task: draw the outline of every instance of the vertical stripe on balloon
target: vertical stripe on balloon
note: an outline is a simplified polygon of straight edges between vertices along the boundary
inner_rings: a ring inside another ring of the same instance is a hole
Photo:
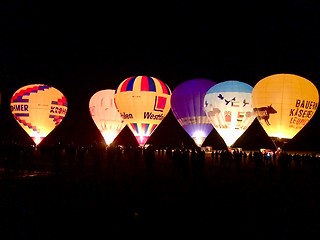
[[[120,89],[120,92],[123,92],[127,90],[128,82],[129,84],[130,79],[129,78],[125,80],[122,85]]]
[[[156,92],[156,86],[153,78],[151,77],[146,76],[142,76],[141,79],[141,83],[140,90],[143,91],[149,91]]]
[[[170,94],[171,92],[167,85],[161,81],[159,81],[160,85],[161,85],[162,91],[164,94]]]
[[[120,92],[130,91],[134,90],[133,89],[134,82],[136,77],[129,77],[131,78],[127,78],[123,83],[120,89]]]
[[[144,134],[145,136],[148,131],[149,124],[145,123],[141,123],[141,129]]]
[[[153,132],[158,125],[159,124],[153,124],[150,130],[151,134]]]
[[[132,131],[133,129],[134,135],[137,135],[138,131],[138,127],[137,123],[132,123],[130,124]]]

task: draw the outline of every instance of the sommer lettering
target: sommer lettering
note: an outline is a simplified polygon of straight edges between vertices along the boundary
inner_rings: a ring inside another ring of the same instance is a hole
[[[11,105],[11,109],[12,113],[14,111],[28,111],[28,105],[24,104],[20,104],[22,105]]]

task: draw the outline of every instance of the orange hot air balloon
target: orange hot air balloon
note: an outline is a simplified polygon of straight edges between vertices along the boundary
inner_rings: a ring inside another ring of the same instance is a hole
[[[91,98],[89,102],[89,110],[92,118],[96,126],[99,130],[104,139],[106,144],[110,145],[119,134],[126,125],[118,110],[115,105],[114,100],[114,96],[115,90],[111,89],[107,89],[105,90],[101,90],[95,93]]]
[[[133,76],[135,77],[130,77],[121,82],[115,93],[115,100],[116,106],[127,125],[134,135],[139,145],[143,147],[151,135],[166,116],[171,108],[170,99],[171,101],[171,91],[167,84],[156,78],[148,76]]]
[[[13,95],[10,103],[11,111],[15,119],[19,124],[27,133],[32,139],[36,145],[39,145],[42,140],[56,127],[59,125],[64,118],[67,112],[67,101],[65,96],[60,91],[53,87],[43,84],[32,84],[19,88]]]
[[[265,131],[277,147],[282,147],[286,142],[294,137],[311,119],[314,115],[318,107],[319,99],[318,91],[314,84],[305,78],[292,74],[276,74],[266,77],[261,80],[254,86],[252,94],[252,103],[258,120]]]

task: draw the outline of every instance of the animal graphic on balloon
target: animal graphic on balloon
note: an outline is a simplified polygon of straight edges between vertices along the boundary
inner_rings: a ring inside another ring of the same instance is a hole
[[[15,119],[31,138],[37,146],[39,145],[48,134],[59,125],[64,118],[67,112],[68,105],[66,97],[56,88],[43,84],[30,84],[20,88],[12,95],[10,103],[11,111]]]
[[[144,146],[152,134],[165,117],[171,108],[170,100],[171,98],[171,91],[168,85],[157,78],[149,76],[133,76],[122,81],[116,90],[114,98],[116,106],[122,117],[129,128],[134,135],[139,145],[140,146]]]
[[[309,80],[303,77],[294,74],[282,73],[268,76],[258,81],[254,87],[252,93],[252,102],[256,116],[261,125],[274,144],[276,148],[283,148],[297,133],[301,131],[312,118],[317,110],[319,102],[319,94],[315,85]]]

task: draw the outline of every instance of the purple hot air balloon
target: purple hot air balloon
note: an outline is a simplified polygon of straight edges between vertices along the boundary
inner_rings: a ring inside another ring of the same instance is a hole
[[[210,88],[216,84],[213,80],[205,79],[199,78],[201,79],[192,79],[181,83],[173,90],[171,98],[171,109],[175,117],[179,123],[193,140],[200,148],[206,138],[210,133],[212,131],[213,127],[204,110],[204,97],[206,93]]]

